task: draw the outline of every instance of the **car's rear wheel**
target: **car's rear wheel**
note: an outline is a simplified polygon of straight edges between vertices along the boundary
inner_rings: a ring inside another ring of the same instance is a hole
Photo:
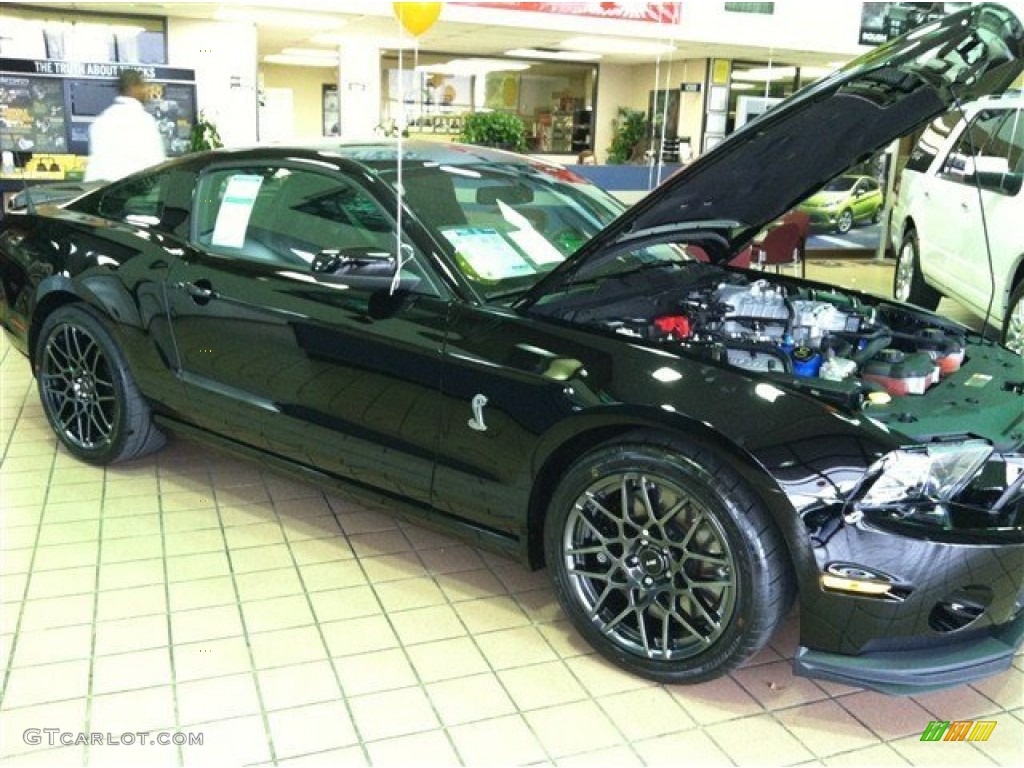
[[[113,338],[91,310],[79,305],[65,305],[52,312],[43,323],[36,349],[37,384],[44,410],[54,432],[71,453],[88,462],[103,465],[139,457],[164,445],[164,437],[153,424],[149,407],[135,385],[124,359]]]
[[[920,269],[919,244],[915,230],[909,230],[904,236],[898,254],[893,279],[893,297],[900,301],[912,303],[930,310],[935,310],[941,299],[941,294],[926,283]]]
[[[853,228],[854,218],[852,211],[849,209],[844,209],[841,213],[837,220],[836,229],[841,234],[846,234]]]
[[[604,656],[634,673],[665,683],[695,683],[714,678],[742,663],[766,643],[793,599],[791,568],[783,541],[760,501],[729,466],[709,452],[684,443],[638,437],[635,441],[602,447],[583,457],[569,470],[552,498],[545,524],[545,552],[560,603],[580,633]]]
[[[1009,349],[1019,355],[1024,355],[1024,280],[1012,291],[1004,323],[1002,343]]]

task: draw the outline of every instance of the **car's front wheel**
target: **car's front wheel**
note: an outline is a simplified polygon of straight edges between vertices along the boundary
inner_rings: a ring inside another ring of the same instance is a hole
[[[729,466],[707,451],[684,443],[640,436],[635,440],[599,448],[579,460],[567,473],[550,502],[544,533],[545,553],[561,605],[584,638],[608,659],[635,673],[664,683],[694,683],[712,679],[737,666],[764,646],[793,599],[791,568],[783,541],[760,501]]]
[[[137,388],[120,351],[110,334],[90,309],[77,305],[67,305],[54,310],[42,324],[36,349],[37,385],[44,410],[54,432],[71,453],[87,462],[103,465],[139,457],[164,445],[164,436],[153,424],[149,407]]]
[[[1010,350],[1019,355],[1024,355],[1024,282],[1020,282],[1012,292],[1004,323],[1002,343]]]
[[[849,209],[845,209],[841,213],[837,220],[836,228],[839,234],[846,234],[852,229],[854,222],[854,217],[852,211]]]
[[[918,238],[915,231],[911,229],[904,236],[897,257],[897,261],[893,277],[893,296],[899,301],[912,303],[929,310],[935,310],[941,299],[941,294],[926,283],[919,266],[920,259]]]

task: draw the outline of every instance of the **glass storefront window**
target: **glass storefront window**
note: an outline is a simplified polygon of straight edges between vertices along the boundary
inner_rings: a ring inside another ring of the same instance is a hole
[[[155,17],[103,14],[74,11],[60,8],[26,8],[4,4],[0,9],[0,24],[6,31],[0,38],[0,57],[78,61],[167,64],[166,28],[164,18]]]
[[[399,69],[397,56],[383,56],[382,97],[382,126],[385,133],[393,133],[404,123],[411,135],[451,140],[459,135],[463,116],[471,111],[499,110],[518,115],[526,125],[529,152],[573,154],[593,147],[592,115],[597,68],[588,64],[543,62],[521,59],[462,58],[451,55],[421,53],[416,64],[406,57]]]

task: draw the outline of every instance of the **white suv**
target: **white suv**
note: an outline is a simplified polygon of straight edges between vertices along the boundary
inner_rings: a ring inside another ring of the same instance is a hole
[[[934,310],[943,295],[954,299],[982,318],[1003,326],[1003,343],[1018,354],[1024,354],[1024,240],[1020,228],[1024,223],[1024,193],[1020,192],[1024,175],[1024,95],[1018,92],[979,100],[934,121],[920,138],[903,172],[889,234],[898,255],[893,284],[894,297]]]

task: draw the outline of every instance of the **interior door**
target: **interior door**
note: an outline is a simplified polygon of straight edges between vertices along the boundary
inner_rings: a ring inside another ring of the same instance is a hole
[[[339,174],[292,165],[249,165],[209,170],[199,181],[191,247],[172,269],[168,291],[172,327],[180,358],[179,374],[196,403],[195,422],[235,439],[354,480],[427,503],[437,435],[441,358],[448,304],[435,283],[430,280],[414,248],[404,245],[400,279],[394,280],[396,247],[393,220],[359,182]]]

